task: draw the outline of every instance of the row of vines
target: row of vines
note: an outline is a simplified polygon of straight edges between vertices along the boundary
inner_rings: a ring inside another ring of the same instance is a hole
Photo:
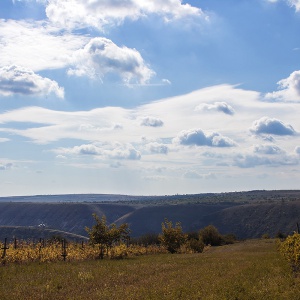
[[[5,244],[0,242],[0,248],[2,252],[0,259],[0,264],[20,263],[41,262],[70,261],[80,261],[97,259],[99,256],[99,247],[91,244],[80,244],[71,242],[64,245],[60,242],[53,242],[43,246],[43,243],[37,243],[19,242],[17,249],[13,243]],[[106,249],[105,256],[111,259],[118,259],[148,254],[167,253],[166,248],[153,245],[148,246],[138,245],[127,245],[122,243]],[[5,256],[4,253],[4,248],[5,250]]]

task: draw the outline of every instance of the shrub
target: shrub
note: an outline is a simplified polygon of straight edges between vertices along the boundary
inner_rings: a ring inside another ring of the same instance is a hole
[[[210,225],[204,228],[205,229],[200,230],[199,235],[199,239],[201,239],[205,245],[218,246],[222,244],[222,236],[217,229],[217,228],[212,225]]]
[[[270,237],[268,233],[264,233],[266,234],[263,234],[261,238],[264,239],[270,239]]]
[[[275,237],[281,239],[282,240],[286,239],[287,235],[283,233],[280,231],[278,231]]]
[[[233,244],[237,239],[235,235],[233,234],[227,234],[222,236],[223,243],[227,245],[228,244]]]
[[[192,238],[193,239],[191,239],[187,242],[190,249],[194,252],[198,253],[202,253],[205,245],[204,244],[202,240],[200,240]]]

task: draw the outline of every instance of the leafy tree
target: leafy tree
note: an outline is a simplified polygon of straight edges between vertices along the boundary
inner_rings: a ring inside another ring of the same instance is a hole
[[[94,220],[95,218],[96,223],[91,229],[87,227],[85,228],[88,233],[91,244],[98,245],[99,249],[99,258],[102,259],[104,258],[104,249],[106,248],[108,253],[108,249],[112,247],[115,243],[127,240],[129,236],[130,231],[127,223],[122,224],[118,227],[114,223],[110,225],[107,225],[107,221],[105,216],[103,215],[101,219],[95,214],[93,214]]]
[[[176,253],[180,248],[187,240],[187,235],[183,233],[181,225],[178,221],[175,226],[174,228],[172,222],[167,219],[165,219],[165,220],[162,224],[162,234],[159,235],[159,239],[161,243],[165,246],[170,253]]]
[[[217,228],[212,225],[210,225],[200,230],[199,235],[199,239],[201,239],[204,243],[206,245],[217,246],[221,245],[223,241],[222,236],[219,232]]]

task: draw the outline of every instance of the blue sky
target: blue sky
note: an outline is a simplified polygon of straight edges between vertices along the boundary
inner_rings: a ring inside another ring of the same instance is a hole
[[[169,0],[163,1],[151,0],[1,0],[0,7],[0,196],[75,193],[101,193],[154,195],[236,191],[259,189],[298,189],[300,177],[300,122],[299,118],[300,92],[300,0],[215,0],[189,1]]]

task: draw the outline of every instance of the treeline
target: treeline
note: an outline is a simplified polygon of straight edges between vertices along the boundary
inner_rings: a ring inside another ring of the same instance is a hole
[[[173,225],[173,223],[166,218],[162,224],[162,233],[157,235],[153,234],[149,234],[130,240],[130,232],[129,225],[126,223],[120,225],[119,227],[114,224],[107,225],[105,215],[101,219],[95,214],[93,214],[96,224],[91,228],[86,228],[90,239],[90,243],[99,246],[99,258],[103,260],[105,249],[107,253],[115,244],[122,242],[126,242],[126,244],[134,244],[147,246],[150,245],[158,245],[164,247],[169,253],[187,252],[188,250],[199,253],[203,252],[204,247],[208,245],[214,246],[218,246],[232,243],[237,239],[233,234],[226,235],[221,235],[216,227],[210,225],[197,232],[184,233],[180,221]]]

